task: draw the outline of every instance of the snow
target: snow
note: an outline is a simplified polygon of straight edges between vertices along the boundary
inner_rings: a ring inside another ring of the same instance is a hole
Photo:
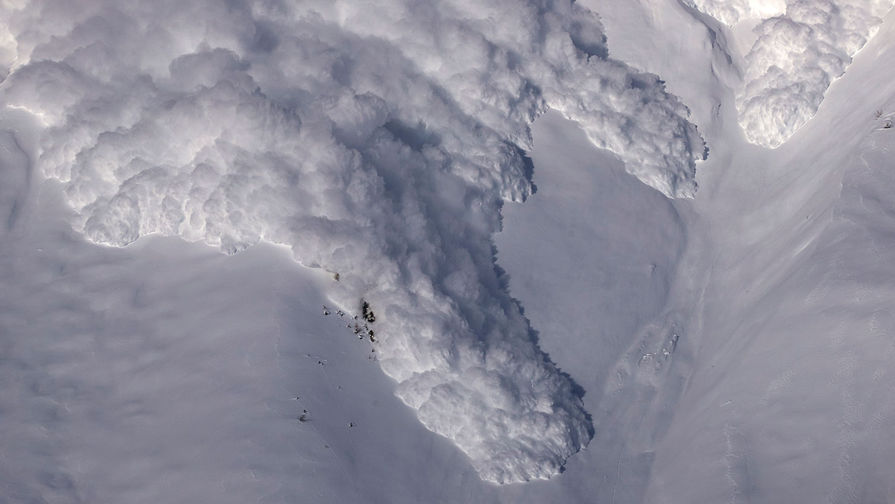
[[[529,144],[529,124],[548,106],[581,123],[593,143],[617,153],[637,177],[670,196],[693,196],[695,161],[704,158],[704,145],[678,99],[666,93],[660,80],[608,58],[598,19],[573,3],[559,3],[542,12],[516,2],[482,7],[447,3],[431,10],[399,1],[387,9],[351,3],[310,2],[284,11],[261,3],[230,9],[197,1],[185,6],[164,3],[151,17],[135,3],[92,3],[64,20],[36,14],[65,12],[68,4],[49,2],[5,10],[17,35],[15,67],[0,91],[8,106],[33,112],[42,123],[33,157],[42,176],[60,181],[68,204],[75,210],[74,228],[99,245],[125,246],[147,235],[179,236],[235,254],[261,241],[288,246],[299,263],[341,275],[331,297],[342,308],[354,313],[365,298],[382,317],[376,325],[381,368],[399,383],[396,392],[428,428],[453,440],[471,459],[484,479],[503,483],[548,478],[558,473],[566,459],[589,441],[592,428],[570,381],[538,350],[530,328],[494,270],[491,234],[498,230],[501,200],[524,200],[531,191],[523,150]],[[492,30],[491,8],[514,13]]]
[[[404,501],[434,501],[447,485],[480,480],[464,456],[446,440],[427,432],[409,409],[393,396],[394,385],[379,369],[368,342],[359,341],[340,321],[320,315],[328,277],[296,266],[285,249],[262,244],[241,254],[226,257],[205,246],[160,238],[143,239],[126,248],[98,248],[69,231],[61,195],[44,187],[35,206],[18,221],[28,231],[2,243],[1,279],[10,289],[0,290],[3,353],[0,440],[7,455],[0,464],[4,499],[13,502],[221,502],[389,502],[405,491]],[[447,476],[425,462],[438,453],[445,463],[465,470]],[[397,476],[389,463],[399,459],[418,470]],[[429,481],[429,489],[417,487],[417,480]],[[406,460],[407,453],[420,453],[414,462]],[[296,420],[307,409],[309,421]]]
[[[738,120],[749,142],[769,148],[777,148],[788,139],[816,113],[830,84],[843,74],[855,55],[875,33],[884,16],[895,4],[892,0],[805,0],[733,2],[719,2],[712,0],[694,0],[691,4],[731,27],[742,21],[756,19],[761,21],[752,28],[753,36],[751,48],[741,47],[745,64],[742,87],[737,90]]]
[[[596,433],[587,450],[573,457],[561,483],[581,495],[565,498],[572,502],[639,502],[648,483],[649,457],[643,450],[667,421],[667,412],[645,399],[655,394],[673,359],[681,357],[670,343],[675,334],[684,334],[687,323],[673,300],[689,288],[674,281],[689,243],[681,208],[625,173],[620,161],[589,146],[582,132],[555,114],[549,114],[536,123],[534,157],[539,191],[525,204],[504,208],[505,230],[496,236],[499,264],[510,273],[510,293],[519,298],[533,326],[539,329],[541,347],[566,369],[586,392],[583,403],[593,415]],[[532,495],[531,502],[563,502],[552,489]],[[663,348],[675,354],[662,354]]]
[[[765,20],[754,29],[758,38],[746,56],[745,86],[738,98],[739,121],[750,142],[769,147],[778,147],[815,114],[831,82],[842,75],[854,56],[874,34],[882,18],[895,4],[892,0],[816,1],[799,0],[788,3],[785,15]]]
[[[378,2],[227,3],[193,2],[0,2],[0,97],[0,372],[4,385],[0,398],[0,487],[11,502],[612,502],[885,502],[894,496],[890,362],[893,356],[891,156],[895,137],[883,125],[895,108],[895,86],[890,75],[895,19],[885,2],[730,2],[658,0]],[[365,300],[375,313],[375,341],[351,330]]]
[[[779,16],[786,12],[786,0],[687,0],[687,3],[708,14],[731,27],[742,20],[753,18],[766,19]]]
[[[878,193],[890,187],[890,177],[884,174],[895,139],[878,130],[875,108],[892,109],[895,87],[881,69],[892,57],[893,18],[890,14],[882,32],[831,89],[815,118],[775,153],[755,152],[734,160],[720,175],[717,196],[706,202],[702,214],[716,213],[718,221],[736,232],[717,232],[717,255],[709,291],[699,361],[677,409],[680,413],[663,441],[647,500],[674,502],[695,498],[753,502],[796,501],[876,502],[891,499],[893,479],[885,468],[895,454],[886,426],[893,414],[886,378],[891,345],[887,309],[878,304],[891,297],[892,276],[885,270],[887,233],[880,225],[892,211]],[[749,212],[730,213],[731,201],[754,201]],[[667,463],[686,452],[690,468]],[[696,488],[683,482],[698,475],[701,483]],[[734,143],[730,151],[749,152]]]

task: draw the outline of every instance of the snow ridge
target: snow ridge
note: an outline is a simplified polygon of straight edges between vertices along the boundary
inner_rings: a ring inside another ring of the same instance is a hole
[[[635,176],[669,196],[693,196],[695,161],[705,157],[704,145],[683,106],[655,76],[639,73],[610,58],[598,18],[570,1],[396,1],[372,6],[362,2],[309,0],[290,7],[277,2],[137,1],[78,2],[48,0],[0,8],[11,35],[2,39],[2,62],[9,74],[0,87],[3,103],[32,113],[43,122],[38,168],[46,177],[60,181],[75,215],[74,226],[93,242],[122,247],[149,233],[178,236],[236,253],[262,240],[289,246],[298,262],[340,274],[332,295],[339,305],[354,312],[363,297],[376,313],[377,352],[383,370],[398,382],[397,393],[426,427],[455,441],[484,479],[502,483],[552,477],[591,437],[593,429],[572,382],[542,352],[495,264],[491,235],[499,229],[502,200],[523,201],[531,192],[524,152],[530,145],[529,124],[550,106],[579,122],[594,143],[617,154]]]

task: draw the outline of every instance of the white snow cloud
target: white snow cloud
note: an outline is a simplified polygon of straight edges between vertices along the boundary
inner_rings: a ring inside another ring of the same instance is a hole
[[[550,477],[589,440],[592,427],[570,380],[539,350],[528,325],[495,268],[491,234],[499,230],[501,200],[523,200],[532,192],[523,153],[530,146],[530,123],[549,106],[581,124],[593,143],[617,154],[632,174],[669,196],[693,196],[695,161],[704,157],[704,145],[682,106],[655,76],[639,73],[609,58],[598,18],[571,2],[524,2],[518,0],[368,3],[325,0],[286,5],[273,0],[253,2],[173,1],[48,1],[0,5],[10,35],[0,34],[2,62],[10,73],[0,88],[4,104],[34,113],[44,123],[37,166],[44,176],[60,181],[76,215],[75,227],[94,242],[120,247],[153,232],[204,242],[233,254],[262,240],[289,246],[298,262],[341,274],[334,295],[339,304],[354,311],[363,296],[376,312],[377,351],[383,370],[398,382],[397,395],[415,410],[426,427],[453,440],[467,454],[483,479],[503,483]]]
[[[745,18],[763,19],[754,30],[757,38],[745,58],[744,87],[738,91],[736,104],[740,123],[749,142],[771,148],[779,147],[816,113],[832,81],[843,74],[855,55],[875,33],[884,16],[895,4],[894,0],[811,0],[743,1],[692,0],[692,4],[730,26]]]
[[[854,56],[875,33],[882,18],[895,3],[891,0],[796,0],[788,2],[786,15],[765,20],[755,29],[758,37],[746,58],[745,87],[737,96],[738,119],[750,142],[769,147],[776,147],[783,143],[816,113],[827,89],[834,79],[842,75]]]

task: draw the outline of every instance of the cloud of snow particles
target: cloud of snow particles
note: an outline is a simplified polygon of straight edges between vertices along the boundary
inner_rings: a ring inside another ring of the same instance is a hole
[[[668,196],[693,196],[695,161],[704,158],[704,145],[681,103],[665,91],[661,80],[610,59],[598,18],[569,0],[471,0],[363,2],[343,0],[259,1],[164,0],[39,0],[0,3],[1,102],[35,115],[43,125],[36,167],[43,176],[60,181],[75,215],[74,227],[95,243],[122,247],[147,234],[174,235],[236,253],[262,240],[288,246],[300,264],[340,273],[333,294],[339,305],[355,312],[362,297],[375,311],[376,349],[383,371],[397,381],[397,393],[427,428],[452,440],[467,455],[483,479],[503,483],[550,477],[591,438],[592,426],[571,381],[542,352],[495,264],[491,235],[499,230],[502,200],[522,201],[532,192],[524,153],[531,145],[529,125],[549,107],[580,123],[594,144],[618,154],[632,174]]]
[[[895,3],[891,0],[789,0],[785,15],[765,20],[755,29],[758,37],[746,58],[745,87],[737,96],[738,119],[750,142],[773,148],[778,146],[789,138],[817,112],[826,91],[834,79],[842,75],[854,56],[875,33],[884,16]]]
[[[842,75],[854,56],[876,32],[884,16],[895,4],[894,0],[805,0],[745,1],[691,0],[693,5],[730,26],[745,18],[763,19],[754,30],[757,38],[745,58],[744,87],[738,91],[736,100],[739,122],[750,142],[770,148],[777,148],[815,115],[832,81]]]
[[[685,0],[688,4],[728,25],[733,25],[743,19],[767,18],[785,13],[786,0]]]

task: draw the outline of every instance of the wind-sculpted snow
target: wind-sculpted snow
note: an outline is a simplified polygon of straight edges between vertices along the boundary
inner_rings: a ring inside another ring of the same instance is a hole
[[[749,142],[772,148],[779,147],[816,113],[832,81],[843,74],[855,55],[875,33],[884,16],[895,4],[894,0],[792,0],[768,2],[758,0],[722,2],[715,0],[692,0],[694,5],[731,26],[743,18],[763,18],[754,31],[757,37],[745,58],[744,87],[738,91],[736,103],[739,121]]]
[[[529,125],[550,106],[580,123],[593,143],[617,153],[632,174],[669,196],[693,196],[695,161],[704,157],[704,145],[682,106],[655,76],[639,73],[610,58],[597,17],[567,1],[522,2],[517,0],[418,2],[305,1],[288,7],[277,2],[127,1],[47,1],[5,8],[1,15],[10,32],[1,52],[9,73],[0,90],[5,105],[31,112],[43,122],[37,166],[46,177],[59,180],[75,213],[75,227],[96,243],[121,247],[151,233],[205,242],[232,254],[263,240],[290,247],[297,262],[340,274],[332,293],[337,304],[354,312],[363,297],[377,314],[375,349],[383,370],[398,382],[397,394],[428,428],[455,441],[486,481],[509,482],[550,477],[589,440],[593,429],[572,382],[540,351],[529,325],[495,267],[491,234],[499,230],[501,200],[524,200],[531,192],[524,152],[530,145]]]

